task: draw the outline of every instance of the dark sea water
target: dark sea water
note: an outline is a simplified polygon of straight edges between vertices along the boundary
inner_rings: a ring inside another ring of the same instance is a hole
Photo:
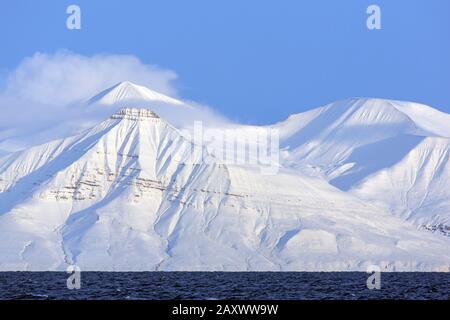
[[[296,299],[450,299],[450,273],[381,273],[381,290],[369,290],[366,285],[368,274],[355,272],[345,273],[306,273],[302,272],[270,273],[266,272],[254,273],[198,272],[153,272],[131,273],[85,272],[81,273],[81,289],[67,290],[66,281],[69,275],[61,272],[0,272],[0,299],[192,299],[275,299],[279,300]]]

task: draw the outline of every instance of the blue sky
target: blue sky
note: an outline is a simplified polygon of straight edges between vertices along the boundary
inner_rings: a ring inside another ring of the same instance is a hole
[[[15,0],[2,3],[0,17],[0,36],[2,43],[0,54],[0,71],[4,74],[13,69],[26,57],[31,56],[38,51],[52,54],[63,48],[85,56],[101,53],[134,55],[145,63],[157,65],[178,73],[176,84],[180,96],[210,105],[231,119],[247,123],[266,124],[281,120],[290,115],[340,99],[357,96],[365,96],[415,101],[427,104],[450,113],[450,1],[446,0],[350,0],[266,1],[258,0],[236,1],[187,0],[143,1],[134,0],[88,1]],[[80,5],[82,12],[82,29],[78,31],[66,30],[66,7],[71,4]],[[371,4],[380,5],[382,12],[382,30],[371,31],[366,28],[366,8]]]

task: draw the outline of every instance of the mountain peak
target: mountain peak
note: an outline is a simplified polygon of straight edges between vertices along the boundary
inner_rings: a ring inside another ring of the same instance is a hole
[[[316,111],[298,118],[290,129],[290,162],[300,167],[283,168],[275,175],[262,175],[249,163],[223,164],[208,155],[207,146],[194,144],[149,109],[132,107],[133,103],[122,103],[127,106],[108,119],[77,135],[31,148],[0,159],[0,271],[61,271],[74,264],[87,271],[238,271],[242,270],[269,271],[364,271],[368,265],[376,264],[386,271],[449,271],[450,239],[417,230],[418,226],[433,231],[448,231],[448,196],[449,166],[447,141],[429,141],[425,147],[433,149],[431,153],[424,149],[422,138],[405,134],[411,128],[406,120],[388,106],[375,113],[376,106],[356,110],[342,106]],[[359,192],[340,190],[330,185],[326,179],[342,186],[350,185],[348,180],[335,182],[339,173],[355,183],[379,176]],[[414,220],[415,226],[403,220],[403,207]],[[118,88],[133,89],[131,85],[124,83]],[[424,108],[416,108],[417,118]],[[303,174],[301,165],[309,170]],[[400,217],[389,217],[390,212]]]
[[[108,105],[110,105],[127,101],[142,101],[161,102],[179,105],[184,103],[176,99],[157,92],[143,86],[135,84],[129,81],[123,81],[103,91],[91,98],[88,102],[89,104],[98,103]]]
[[[389,129],[393,129],[398,134],[414,134],[430,136],[437,136],[450,138],[450,130],[448,124],[450,120],[450,115],[423,104],[412,102],[387,99],[362,97],[355,97],[330,103],[324,106],[304,112],[290,115],[286,120],[275,125],[282,130],[284,135],[289,135],[294,132],[313,124],[320,127],[325,130],[332,130],[347,127],[358,127],[365,128],[365,135],[367,136],[369,128],[384,127],[384,129],[377,130],[378,133],[382,133]],[[315,128],[316,132],[321,129]]]
[[[450,115],[442,112],[429,106],[422,104],[413,102],[387,99],[358,97],[330,104],[329,107],[340,108],[343,110],[358,113],[359,119],[364,118],[377,122],[389,123],[393,121],[398,121],[401,119],[405,122],[409,122],[414,128],[415,132],[421,135],[430,135],[450,138],[450,130],[448,126],[450,119]]]

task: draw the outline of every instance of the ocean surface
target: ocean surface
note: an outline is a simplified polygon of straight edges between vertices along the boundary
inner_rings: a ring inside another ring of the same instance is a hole
[[[0,299],[132,299],[275,299],[279,300],[306,299],[450,299],[450,273],[381,273],[381,289],[368,290],[366,283],[370,274],[354,272],[343,273],[269,272],[239,272],[235,273],[219,272],[81,272],[81,289],[67,289],[67,278],[71,275],[61,272],[0,272]]]

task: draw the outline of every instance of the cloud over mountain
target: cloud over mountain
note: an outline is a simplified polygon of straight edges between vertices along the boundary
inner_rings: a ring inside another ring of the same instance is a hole
[[[5,83],[0,91],[0,106],[2,114],[0,121],[0,155],[75,133],[88,128],[122,106],[122,102],[134,99],[133,104],[143,104],[149,98],[148,91],[160,96],[166,96],[166,100],[151,100],[153,106],[162,116],[167,116],[174,125],[189,124],[198,119],[207,119],[212,123],[225,121],[221,116],[212,111],[209,107],[191,102],[181,102],[193,106],[189,111],[178,108],[178,113],[173,114],[165,112],[166,105],[180,105],[174,81],[178,78],[174,71],[144,63],[134,56],[105,54],[86,56],[66,51],[60,51],[54,54],[37,53],[25,59],[13,70],[6,74],[0,83]],[[124,95],[119,94],[107,103],[99,100],[89,104],[88,100],[108,88],[113,89],[120,83],[137,83],[127,86],[131,89]],[[135,89],[142,86],[144,87],[142,96],[136,95]]]

